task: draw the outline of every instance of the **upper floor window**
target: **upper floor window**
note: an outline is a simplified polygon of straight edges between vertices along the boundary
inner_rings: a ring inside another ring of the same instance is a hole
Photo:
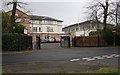
[[[37,27],[33,27],[33,32],[37,32]]]
[[[24,18],[24,23],[28,23],[29,22],[27,18]]]
[[[39,24],[39,20],[36,20],[32,22],[35,24]]]
[[[21,22],[21,18],[17,18],[19,19],[16,19],[16,22]]]
[[[79,30],[77,26],[76,31],[78,31]]]
[[[41,27],[39,27],[39,32],[41,32]]]
[[[47,27],[47,32],[53,32],[53,27]]]

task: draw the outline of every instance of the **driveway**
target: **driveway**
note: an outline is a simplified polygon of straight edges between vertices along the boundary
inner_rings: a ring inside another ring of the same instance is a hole
[[[108,67],[114,67],[118,68],[119,67],[118,63],[120,55],[119,54],[119,48],[117,47],[85,47],[67,48],[61,48],[59,43],[55,43],[47,44],[49,43],[44,43],[43,45],[42,43],[42,48],[39,50],[37,50],[30,52],[15,53],[3,54],[3,72],[25,72],[29,73],[30,72],[34,72],[43,73],[47,71],[48,73],[51,72],[82,72],[87,70],[98,69],[101,67],[107,66]],[[23,67],[25,68],[22,68]]]

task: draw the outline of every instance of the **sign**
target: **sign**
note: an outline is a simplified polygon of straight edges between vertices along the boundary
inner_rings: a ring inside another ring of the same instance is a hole
[[[112,32],[113,33],[117,32],[116,31],[114,26]]]
[[[24,34],[27,34],[27,29],[25,28],[24,30]]]

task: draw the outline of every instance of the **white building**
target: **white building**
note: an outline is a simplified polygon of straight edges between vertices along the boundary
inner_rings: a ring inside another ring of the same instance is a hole
[[[40,35],[41,36],[41,40],[44,41],[52,41],[57,40],[55,41],[60,41],[60,37],[62,34],[62,23],[63,21],[52,18],[51,17],[41,16],[30,15],[31,19],[30,30],[31,28],[31,33],[33,34]]]
[[[97,29],[97,22],[90,20],[84,22],[78,23],[71,25],[68,26],[63,28],[63,30],[64,32],[69,34],[70,32],[73,37],[76,36],[89,36],[89,33],[92,31],[96,31]],[[103,29],[103,23],[99,22],[99,26],[98,24],[99,28],[99,29]]]

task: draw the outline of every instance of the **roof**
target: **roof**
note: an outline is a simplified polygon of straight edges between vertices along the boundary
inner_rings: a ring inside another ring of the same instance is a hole
[[[18,9],[15,9],[22,13],[28,16],[29,16],[29,15],[22,11]],[[9,11],[5,13],[8,13],[12,11],[12,10]]]
[[[86,21],[74,24],[68,26],[63,28],[63,29],[75,26],[82,25],[86,23],[91,23],[95,22],[93,23],[97,22],[93,20],[88,20]],[[103,22],[98,21],[101,23]]]
[[[56,19],[50,17],[44,16],[39,16],[33,15],[29,15],[32,21],[33,20],[44,20],[42,19],[47,20],[55,21],[62,22],[64,21]]]

